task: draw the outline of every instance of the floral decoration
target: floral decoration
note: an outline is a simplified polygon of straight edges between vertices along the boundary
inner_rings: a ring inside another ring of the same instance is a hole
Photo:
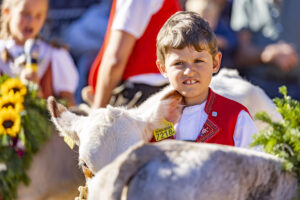
[[[32,160],[32,156],[37,153],[42,144],[50,137],[51,131],[51,125],[48,117],[48,113],[46,107],[46,101],[38,96],[38,86],[32,83],[24,84],[17,78],[12,78],[6,75],[2,75],[0,78],[0,200],[10,200],[17,199],[17,188],[21,182],[28,185],[30,181],[26,171],[30,166]]]

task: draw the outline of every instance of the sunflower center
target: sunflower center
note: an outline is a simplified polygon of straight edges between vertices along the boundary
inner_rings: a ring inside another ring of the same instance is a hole
[[[14,125],[14,122],[11,120],[5,120],[2,124],[4,128],[7,128],[5,129],[10,128]]]
[[[20,91],[20,89],[18,88],[12,88],[12,89],[14,92],[15,93]]]
[[[11,107],[15,108],[15,104],[14,104],[10,102],[5,104],[1,107],[4,108],[8,108],[9,106],[13,106]]]

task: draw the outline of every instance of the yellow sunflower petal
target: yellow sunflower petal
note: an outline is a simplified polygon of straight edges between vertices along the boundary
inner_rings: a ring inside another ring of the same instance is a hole
[[[19,79],[15,78],[11,78],[7,80],[1,85],[1,95],[5,95],[12,91],[15,93],[20,93],[21,95],[25,95],[27,93],[27,89],[26,87]]]
[[[22,103],[24,99],[19,93],[13,94],[15,93],[11,92],[6,95],[4,95],[1,97],[0,98],[0,109],[6,108],[10,107],[14,109],[18,112],[22,111],[24,108]]]
[[[7,134],[13,137],[14,137],[19,133],[21,125],[21,119],[19,114],[16,110],[9,107],[10,108],[5,108],[0,110],[0,134],[4,134],[5,135]]]

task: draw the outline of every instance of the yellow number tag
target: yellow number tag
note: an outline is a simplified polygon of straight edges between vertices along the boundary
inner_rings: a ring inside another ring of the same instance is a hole
[[[167,126],[163,127],[165,128],[157,129],[153,131],[154,135],[156,141],[160,141],[167,138],[172,136],[175,135],[175,131],[173,123],[165,120],[162,122]]]
[[[74,140],[68,136],[64,136],[64,141],[72,150],[74,147]]]

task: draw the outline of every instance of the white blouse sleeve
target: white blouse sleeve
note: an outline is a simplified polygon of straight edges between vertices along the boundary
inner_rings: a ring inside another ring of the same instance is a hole
[[[63,91],[74,93],[75,90],[77,86],[79,77],[78,78],[78,73],[74,63],[73,60],[70,55],[66,50],[62,48],[58,49],[57,48],[53,48],[51,61],[52,67],[53,87],[55,95],[56,94]]]
[[[116,13],[114,17],[113,25],[112,26],[112,30],[121,30],[127,32],[131,34],[137,38],[140,38],[144,32],[153,14],[155,14],[161,7],[164,1],[165,0],[117,0],[117,4]]]
[[[233,138],[234,140],[235,146],[238,147],[249,148],[249,144],[253,141],[252,136],[258,132],[256,126],[254,122],[250,116],[246,111],[243,110],[239,113],[238,118],[236,124]]]

